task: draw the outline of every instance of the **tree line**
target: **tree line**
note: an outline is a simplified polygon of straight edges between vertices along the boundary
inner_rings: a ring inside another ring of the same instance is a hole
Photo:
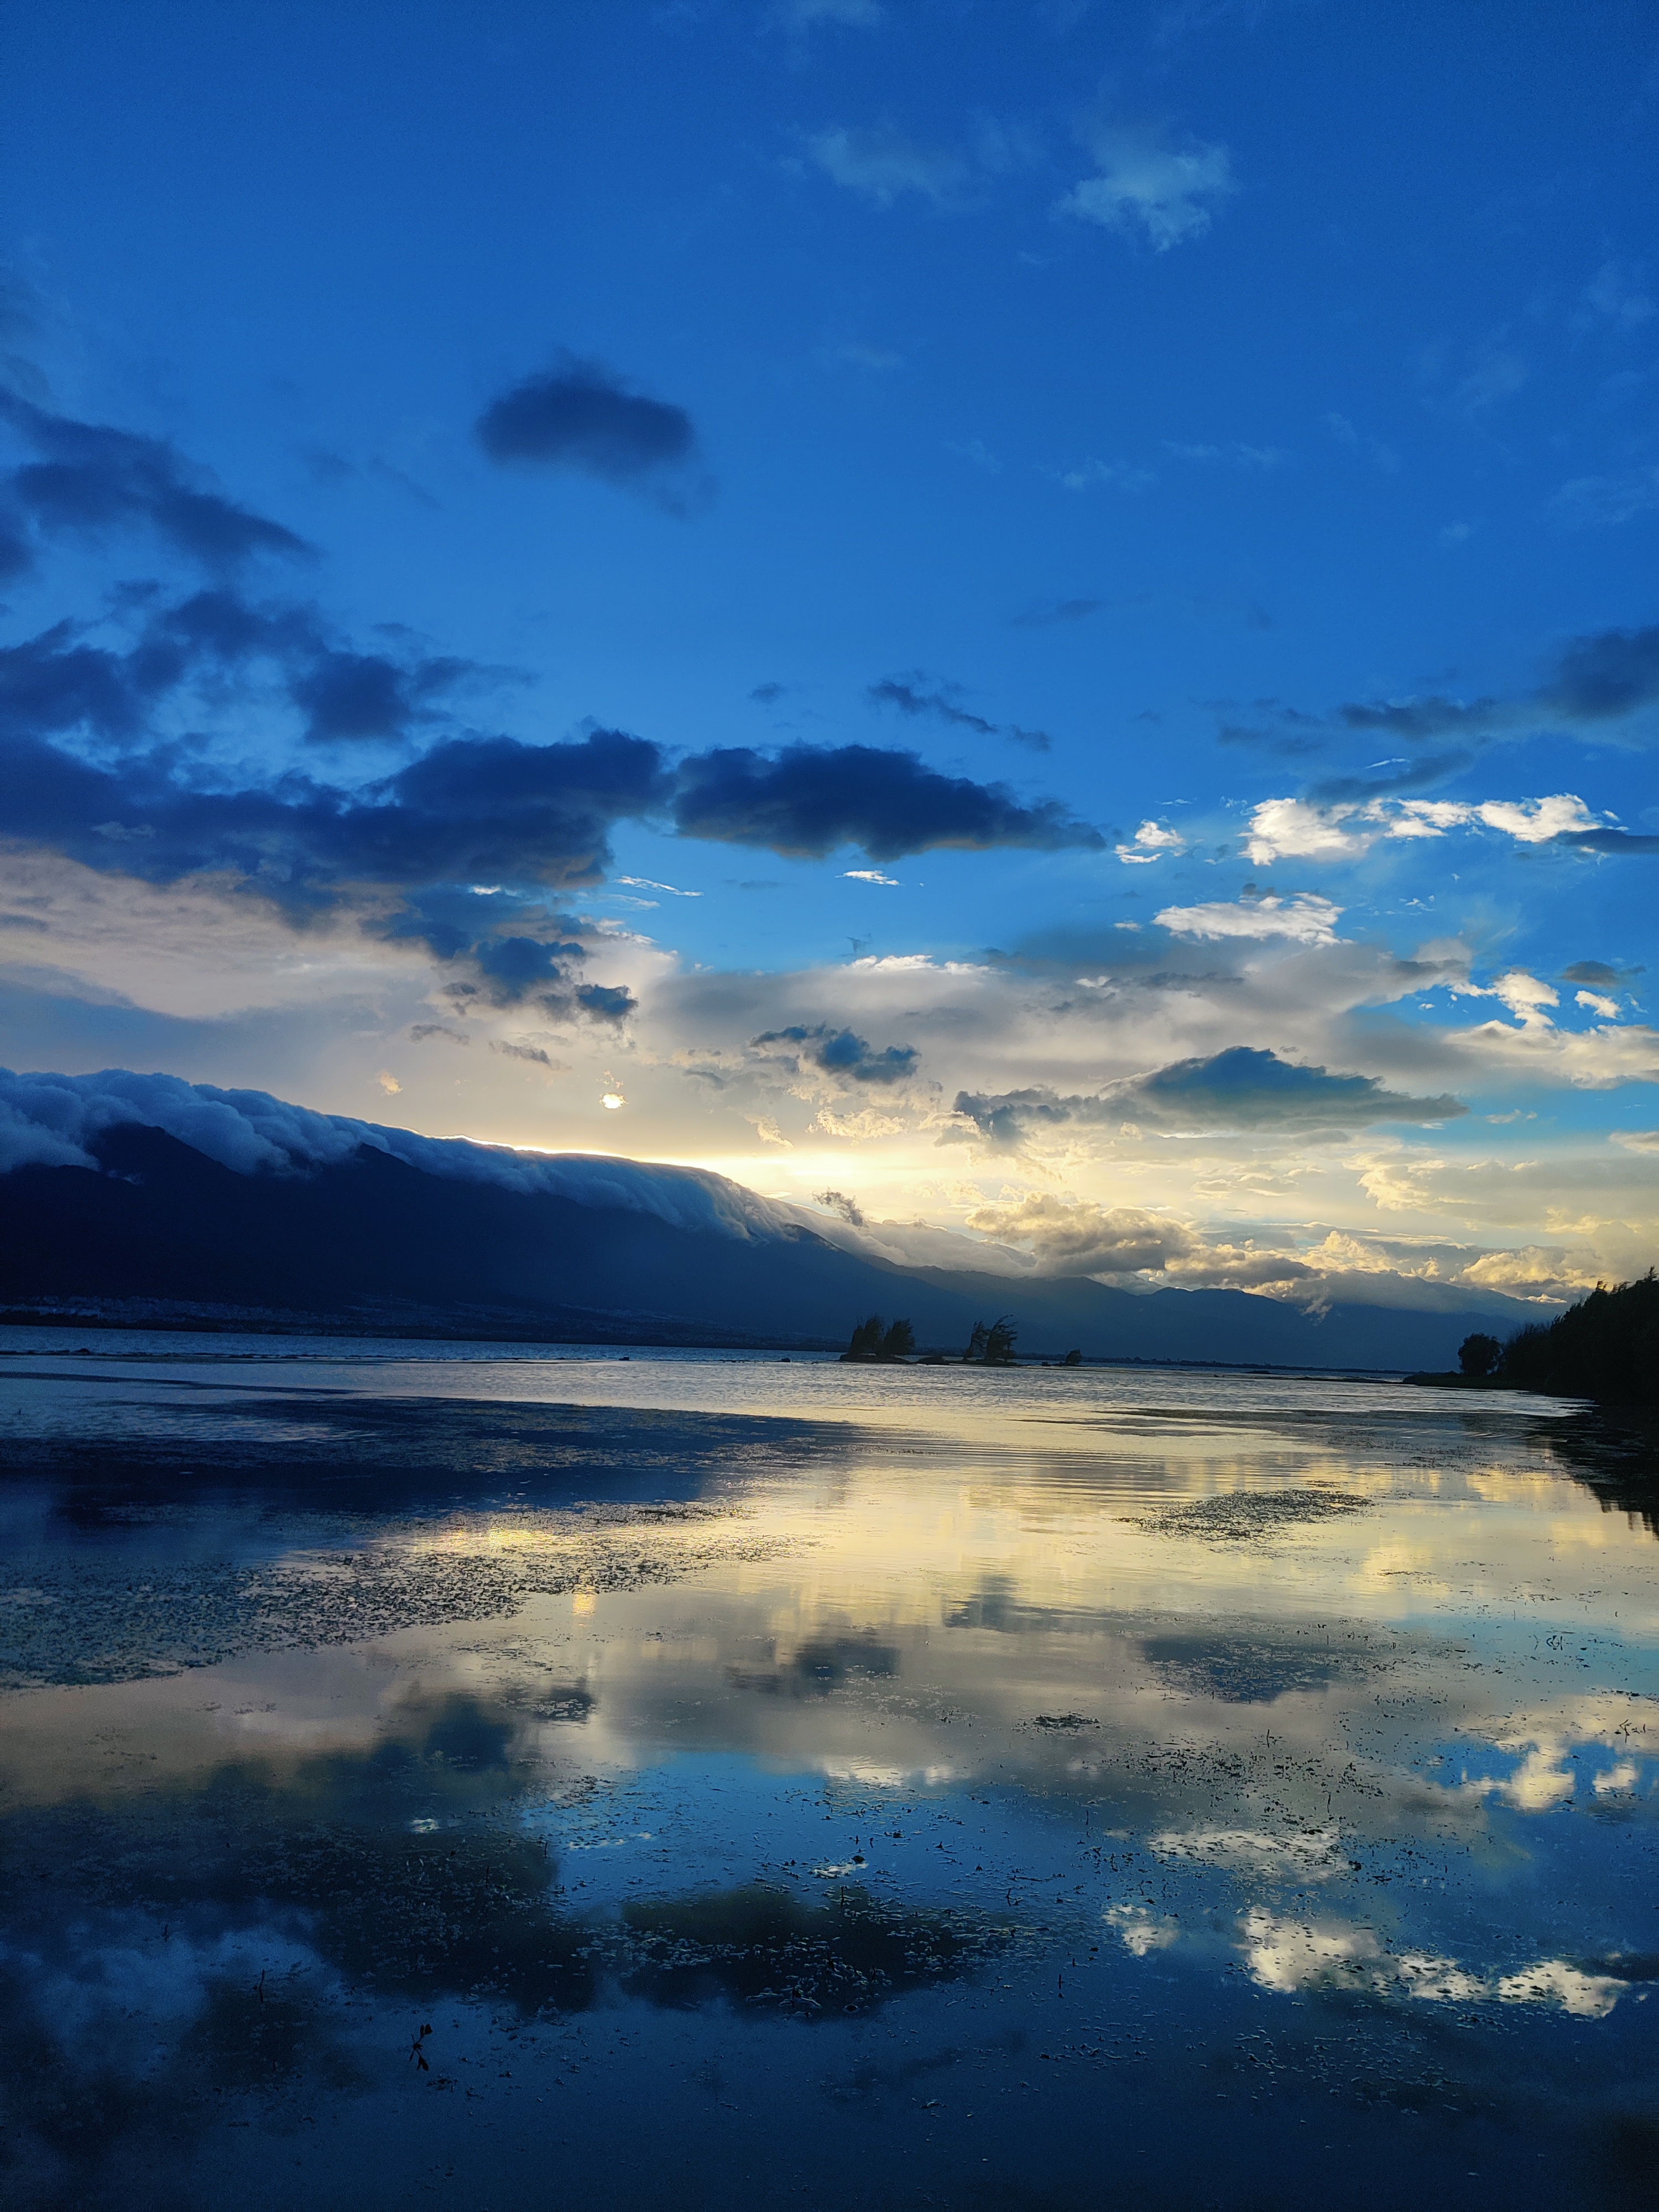
[[[1484,1332],[1472,1334],[1459,1347],[1460,1370],[1464,1377],[1548,1394],[1644,1404],[1659,1404],[1659,1278],[1651,1268],[1644,1278],[1611,1288],[1599,1286],[1550,1323],[1526,1325],[1504,1342]]]

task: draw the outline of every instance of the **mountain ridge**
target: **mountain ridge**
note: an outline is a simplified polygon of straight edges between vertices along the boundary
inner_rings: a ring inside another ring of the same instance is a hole
[[[960,1351],[975,1322],[1013,1310],[1027,1352],[1055,1354],[1076,1346],[1089,1358],[1395,1370],[1445,1364],[1468,1330],[1492,1322],[1492,1304],[1438,1312],[1354,1302],[1314,1312],[1243,1291],[1167,1289],[1138,1294],[1085,1279],[915,1267],[848,1251],[775,1205],[706,1172],[575,1156],[526,1157],[473,1146],[484,1173],[470,1180],[457,1170],[458,1139],[436,1173],[375,1139],[409,1135],[328,1119],[331,1158],[230,1165],[154,1122],[137,1118],[61,1133],[58,1154],[27,1158],[0,1176],[0,1308],[138,1307],[210,1317],[213,1308],[270,1316],[261,1326],[381,1328],[443,1335],[567,1340],[840,1348],[854,1322],[873,1310],[912,1319],[921,1346]]]

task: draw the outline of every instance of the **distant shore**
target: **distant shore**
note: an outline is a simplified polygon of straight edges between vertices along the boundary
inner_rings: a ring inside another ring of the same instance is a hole
[[[487,1344],[537,1349],[740,1352],[757,1356],[822,1358],[826,1364],[842,1364],[837,1341],[820,1339],[758,1339],[715,1332],[580,1333],[502,1325],[380,1321],[364,1316],[191,1315],[132,1316],[0,1308],[0,1328],[109,1334],[238,1336],[269,1339],[333,1338],[347,1342]],[[1070,1371],[1102,1369],[1267,1376],[1328,1380],[1395,1382],[1415,1379],[1399,1368],[1323,1367],[1298,1363],[1183,1359],[1103,1352],[1083,1354]],[[1064,1354],[1034,1353],[1000,1366],[964,1365],[958,1356],[848,1364],[857,1366],[896,1366],[933,1372],[999,1373],[1046,1369],[1065,1371]],[[0,1346],[0,1358],[27,1356],[24,1348]],[[61,1349],[44,1356],[75,1356]]]

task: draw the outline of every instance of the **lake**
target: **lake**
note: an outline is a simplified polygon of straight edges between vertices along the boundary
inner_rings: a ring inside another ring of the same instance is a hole
[[[82,1334],[0,1330],[0,2182],[15,2207],[703,2206],[1127,2208],[1652,2204],[1659,2167],[1659,1481],[1643,1438],[1560,1401],[1336,1378],[1146,1369],[886,1370],[762,1356]]]

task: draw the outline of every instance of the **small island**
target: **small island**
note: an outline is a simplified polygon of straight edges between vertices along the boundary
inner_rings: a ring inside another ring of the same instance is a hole
[[[918,1354],[914,1326],[907,1317],[887,1323],[878,1312],[854,1326],[848,1349],[839,1356],[842,1364],[918,1364],[932,1366],[970,1365],[1010,1368],[1018,1364],[1013,1353],[1018,1333],[1013,1316],[1004,1315],[989,1325],[976,1320],[963,1352],[954,1358],[939,1348]],[[1056,1358],[1042,1358],[1041,1365],[1078,1366],[1082,1361],[1081,1349],[1073,1349]]]

